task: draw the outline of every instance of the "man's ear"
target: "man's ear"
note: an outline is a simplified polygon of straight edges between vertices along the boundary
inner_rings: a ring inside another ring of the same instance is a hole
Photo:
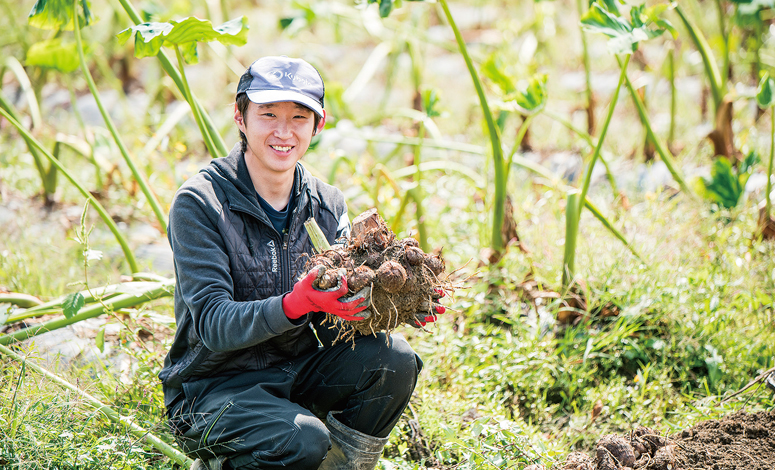
[[[316,135],[320,133],[323,129],[325,125],[326,117],[326,111],[322,110],[323,113],[318,123],[318,125],[314,131],[312,135]]]
[[[233,118],[239,129],[243,132],[245,132],[244,125],[244,119],[242,113],[238,110],[237,105],[235,102],[234,107],[234,116]]]

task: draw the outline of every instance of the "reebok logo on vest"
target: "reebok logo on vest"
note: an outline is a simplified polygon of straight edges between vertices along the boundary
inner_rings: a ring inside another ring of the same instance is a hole
[[[271,260],[271,270],[274,274],[278,272],[278,255],[276,246],[274,240],[270,240],[267,244],[270,250]]]

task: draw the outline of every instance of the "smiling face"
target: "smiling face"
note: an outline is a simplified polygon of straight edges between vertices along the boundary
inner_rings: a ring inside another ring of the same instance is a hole
[[[284,102],[261,104],[250,102],[244,115],[235,107],[234,120],[238,127],[245,135],[247,139],[245,158],[248,166],[267,176],[293,178],[296,163],[305,153],[309,147],[315,126],[314,112],[305,106],[292,102]],[[325,116],[318,123],[318,131],[323,129]]]

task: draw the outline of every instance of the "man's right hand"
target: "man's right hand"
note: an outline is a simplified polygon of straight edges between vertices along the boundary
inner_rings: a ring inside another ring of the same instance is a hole
[[[291,292],[284,296],[282,302],[283,309],[287,317],[291,319],[297,319],[308,313],[320,311],[332,314],[349,321],[361,320],[365,317],[355,315],[370,306],[360,298],[350,302],[342,302],[338,299],[348,292],[346,278],[342,276],[340,288],[330,291],[321,291],[313,287],[313,282],[326,271],[324,266],[316,266],[306,276],[295,284]]]

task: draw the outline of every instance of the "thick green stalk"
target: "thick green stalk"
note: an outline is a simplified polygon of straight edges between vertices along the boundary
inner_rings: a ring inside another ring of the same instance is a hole
[[[458,47],[464,59],[478,96],[487,125],[492,149],[495,178],[494,184],[495,188],[493,199],[494,203],[491,248],[497,253],[501,253],[504,248],[501,232],[504,221],[505,213],[506,188],[507,176],[499,131],[495,123],[486,98],[483,87],[461,34],[450,12],[446,0],[438,0],[454,33]]]
[[[198,108],[193,100],[193,96],[190,90],[184,68],[184,61],[182,54],[178,45],[175,45],[175,49],[176,55],[180,69],[183,86],[183,93],[186,99],[189,104],[197,124],[203,137],[206,146],[213,159],[214,158],[218,158],[218,154],[213,142],[208,131],[207,130]]]
[[[717,111],[723,101],[724,88],[722,88],[722,79],[713,55],[705,37],[702,33],[686,16],[678,4],[674,9],[684,24],[688,31],[690,36],[701,55],[709,82],[714,102],[714,111]]]
[[[211,118],[197,98],[192,95],[192,100],[195,106],[192,106],[192,112],[194,107],[198,110],[205,124],[207,131],[217,151],[216,157],[226,156],[229,152],[223,139],[214,124]],[[160,50],[157,56],[161,63],[162,67],[172,79],[182,94],[184,90],[183,80],[180,73],[163,50]],[[118,0],[131,20],[135,25],[143,23],[142,19],[129,1],[130,0]]]
[[[670,172],[673,177],[679,184],[682,190],[690,196],[694,196],[694,193],[685,181],[679,172],[673,157],[669,150],[655,134],[652,127],[643,102],[629,79],[625,74],[625,83],[635,104],[640,117],[646,128],[649,137],[652,141],[658,154]]]
[[[133,253],[123,235],[111,217],[98,200],[93,197],[90,192],[80,185],[66,169],[15,119],[6,111],[0,107],[0,114],[10,122],[22,135],[25,140],[31,143],[71,182],[91,204],[95,209],[111,231],[122,248],[127,261],[132,272],[139,271],[137,263]]]
[[[140,173],[129,154],[112,120],[103,105],[96,86],[90,72],[85,59],[80,31],[79,19],[77,13],[77,2],[80,0],[73,0],[74,8],[74,29],[78,53],[81,68],[89,89],[92,94],[109,131],[113,137],[116,144],[126,163],[129,168],[152,209],[164,233],[167,228],[166,218],[160,204],[151,190],[144,176]]]
[[[621,87],[625,80],[627,67],[631,56],[628,53],[621,67],[620,78],[610,103],[607,116],[602,128],[599,139],[589,163],[579,198],[579,201],[584,201],[591,183],[591,178],[594,167],[601,152],[603,142],[604,142],[618,99]],[[578,231],[578,224],[575,230]]]
[[[113,422],[127,427],[131,434],[147,443],[179,465],[188,468],[194,463],[186,455],[166,443],[158,437],[134,423],[131,417],[123,416],[104,404],[95,397],[81,390],[75,386],[44,368],[30,362],[25,358],[4,346],[0,345],[0,352],[23,365],[30,368],[54,382],[77,394],[98,411],[102,413]]]
[[[315,217],[311,217],[306,221],[304,222],[304,226],[309,236],[311,242],[317,253],[322,253],[331,250],[331,246],[314,218]]]
[[[767,174],[766,197],[765,213],[767,218],[764,220],[769,220],[771,213],[771,197],[772,185],[773,165],[773,161],[775,158],[775,109],[771,109],[771,127],[770,154]]]
[[[563,289],[567,289],[574,277],[575,267],[575,254],[577,242],[580,213],[580,202],[581,200],[578,190],[572,190],[567,194],[566,211],[566,227],[564,251],[562,279],[562,283]]]
[[[14,333],[0,336],[0,345],[6,345],[23,340],[79,322],[86,319],[93,318],[105,313],[106,307],[114,310],[131,307],[166,296],[171,296],[174,285],[174,280],[169,280],[155,285],[157,286],[140,293],[132,293],[122,294],[95,304],[89,305],[82,308],[74,315],[69,318],[63,317],[48,321],[35,326],[20,330]]]

